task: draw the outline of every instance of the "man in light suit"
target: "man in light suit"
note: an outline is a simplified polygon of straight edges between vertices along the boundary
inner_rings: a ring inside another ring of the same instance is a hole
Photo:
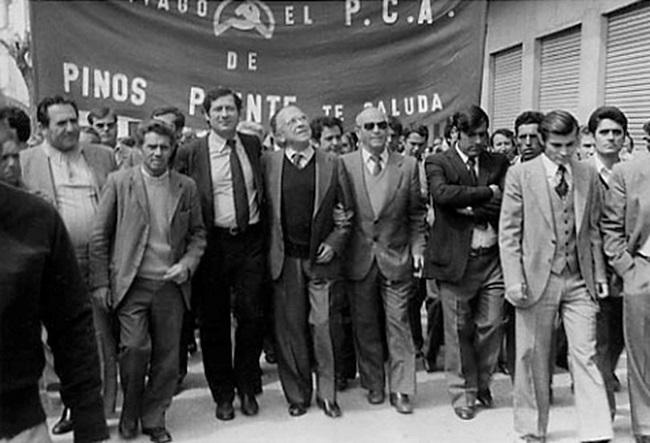
[[[217,404],[215,415],[219,420],[231,420],[235,416],[233,402],[236,387],[239,395],[242,413],[248,416],[257,415],[259,407],[254,394],[261,391],[259,360],[262,348],[264,328],[264,303],[262,288],[266,272],[264,248],[263,182],[260,163],[261,143],[257,137],[240,133],[236,130],[242,111],[242,99],[231,89],[218,88],[207,93],[203,103],[205,117],[211,129],[208,135],[179,148],[176,169],[194,179],[198,187],[204,223],[207,231],[207,248],[193,281],[194,297],[198,306],[198,316],[205,374],[214,400]],[[233,344],[231,341],[231,311],[238,320]]]
[[[352,232],[344,266],[349,280],[353,323],[357,348],[361,386],[368,389],[368,401],[372,404],[383,404],[385,379],[384,361],[388,361],[388,381],[391,403],[399,413],[412,413],[411,397],[415,394],[415,350],[411,334],[408,310],[409,300],[413,294],[413,271],[421,269],[423,261],[425,221],[425,208],[420,189],[417,160],[391,152],[386,149],[388,126],[386,115],[378,108],[368,107],[355,118],[361,150],[341,156],[341,181],[349,183],[351,191],[351,207],[354,215]],[[384,348],[384,337],[387,344],[387,357]]]
[[[623,300],[621,296],[622,281],[611,266],[606,266],[609,296],[598,300],[600,309],[597,315],[597,342],[598,362],[605,383],[609,405],[612,416],[616,413],[615,393],[620,387],[615,371],[619,358],[625,346],[623,327]],[[616,107],[608,106],[603,106],[596,109],[590,116],[587,127],[594,144],[593,154],[585,161],[598,173],[600,188],[604,197],[609,191],[611,180],[612,169],[620,160],[619,154],[622,149],[626,134],[628,122],[625,114]],[[581,143],[585,135],[581,133]]]
[[[502,336],[503,278],[499,261],[497,240],[498,218],[502,194],[501,189],[509,163],[504,155],[487,152],[489,119],[480,107],[473,105],[452,115],[451,123],[459,133],[458,142],[445,152],[429,157],[426,162],[427,178],[434,205],[435,219],[427,249],[425,265],[425,277],[437,279],[443,309],[445,336],[445,369],[447,373],[448,388],[454,411],[461,420],[474,419],[477,400],[483,407],[492,407],[493,401],[489,384],[497,363]]]
[[[291,416],[301,416],[311,403],[312,387],[312,366],[316,368],[316,402],[327,416],[334,418],[342,415],[336,400],[334,350],[330,331],[329,310],[330,299],[336,291],[342,291],[341,262],[350,228],[351,214],[347,215],[343,207],[335,208],[342,200],[338,182],[338,161],[336,155],[314,149],[310,144],[311,132],[308,118],[297,106],[287,106],[279,111],[270,122],[276,141],[284,150],[266,153],[262,158],[270,236],[269,241],[268,261],[274,286],[274,323],[279,374]],[[314,350],[315,366],[310,359],[310,349]]]
[[[648,190],[650,186],[650,153],[643,152],[633,161],[623,162],[614,166],[610,181],[609,191],[606,195],[603,216],[601,224],[604,237],[604,249],[611,265],[623,281],[623,322],[627,352],[627,371],[632,427],[637,443],[650,443],[650,346],[648,346],[648,335],[650,320],[650,194]]]
[[[194,181],[168,168],[175,149],[175,137],[173,129],[163,122],[152,120],[139,125],[137,136],[144,158],[142,164],[110,175],[102,196],[91,244],[91,281],[94,297],[116,312],[120,328],[120,371],[124,397],[119,427],[120,435],[126,439],[135,438],[140,421],[143,433],[150,435],[153,442],[161,443],[171,441],[171,437],[165,426],[164,414],[170,404],[177,383],[180,334],[184,310],[190,306],[190,278],[197,268],[206,244],[198,193]]]
[[[108,174],[117,168],[112,152],[105,146],[79,143],[78,109],[74,102],[61,96],[45,97],[37,106],[37,119],[44,136],[44,142],[40,145],[20,152],[22,180],[26,188],[47,200],[55,206],[63,219],[72,241],[84,281],[88,284],[89,262],[89,245],[92,226],[94,222],[100,193],[106,181]],[[93,317],[102,370],[103,392],[105,412],[109,413],[115,410],[117,387],[117,347],[112,327],[113,321],[112,314],[93,299]],[[73,425],[69,417],[69,410],[64,408],[61,420],[52,428],[55,435],[71,431]]]
[[[576,160],[575,153],[578,146],[578,124],[572,115],[564,111],[552,111],[545,116],[540,126],[540,134],[544,147],[544,154],[528,162],[516,165],[508,171],[500,218],[499,244],[506,289],[506,299],[516,307],[516,364],[514,388],[514,428],[521,440],[529,442],[545,441],[549,414],[549,361],[554,320],[559,311],[568,338],[569,354],[574,380],[579,440],[585,442],[609,442],[613,434],[609,410],[603,380],[597,365],[596,352],[596,316],[598,309],[597,299],[607,295],[607,284],[598,223],[600,199],[598,176],[592,168]]]

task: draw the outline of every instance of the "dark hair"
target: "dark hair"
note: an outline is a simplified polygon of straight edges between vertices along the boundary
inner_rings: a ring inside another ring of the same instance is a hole
[[[135,133],[135,137],[138,146],[142,147],[144,140],[146,134],[152,132],[169,138],[172,149],[169,161],[169,165],[173,164],[173,163],[177,150],[176,138],[174,128],[163,121],[152,119],[140,123]]]
[[[214,101],[222,97],[229,96],[233,96],[234,100],[238,113],[241,113],[242,107],[243,106],[241,98],[231,89],[223,87],[218,87],[211,90],[206,94],[202,105],[205,113],[208,114],[211,106]]]
[[[89,124],[93,125],[93,122],[97,119],[102,119],[112,115],[115,122],[117,121],[117,117],[112,109],[108,107],[102,106],[104,107],[98,107],[91,110],[88,115],[87,120]]]
[[[444,140],[449,143],[451,139],[451,132],[454,127],[453,124],[453,116],[448,116],[446,120],[445,121],[445,127],[443,133]]]
[[[49,125],[50,119],[48,111],[50,106],[59,105],[68,105],[72,106],[78,119],[78,108],[75,102],[71,99],[57,95],[52,97],[46,97],[40,101],[37,107],[37,120],[42,126],[46,127]]]
[[[185,124],[185,115],[181,112],[179,108],[172,106],[167,107],[163,107],[157,108],[152,112],[151,117],[153,119],[159,116],[169,114],[174,114],[174,125],[176,130],[178,131],[184,128]]]
[[[310,124],[312,135],[313,140],[320,140],[322,133],[324,127],[332,128],[333,127],[338,127],[341,133],[343,133],[343,126],[341,120],[335,117],[329,116],[321,116],[312,120]]]
[[[478,128],[482,123],[489,127],[489,118],[483,109],[475,105],[471,105],[466,108],[452,115],[451,120],[452,127],[456,127],[458,131],[468,134],[472,130]]]
[[[612,120],[622,126],[624,134],[627,132],[628,121],[626,116],[619,108],[612,106],[601,106],[592,113],[588,121],[588,125],[589,131],[594,135],[601,120],[608,119]]]
[[[19,142],[24,143],[30,138],[31,132],[31,124],[29,116],[20,108],[13,106],[0,108],[0,120],[6,120],[8,126],[16,131],[16,135]]]
[[[647,122],[643,124],[642,128],[646,135],[650,135],[650,121],[647,121]]]
[[[126,136],[117,140],[118,144],[124,145],[132,148],[136,147],[137,143],[137,140],[132,136]]]
[[[389,118],[388,116],[388,124],[389,128],[393,130],[396,134],[397,136],[401,136],[403,133],[403,126],[401,122],[398,118],[394,116],[390,116]]]
[[[419,125],[415,126],[411,126],[407,128],[404,132],[404,138],[408,138],[411,133],[415,133],[421,136],[426,140],[424,141],[428,140],[429,135],[429,131],[427,127],[423,125]]]
[[[540,138],[545,142],[550,134],[564,135],[577,134],[579,127],[577,120],[569,112],[562,110],[555,110],[546,114],[539,127]]]
[[[496,135],[502,135],[505,137],[509,138],[513,144],[513,147],[516,146],[515,138],[515,134],[510,130],[505,128],[502,128],[495,130],[492,134],[490,138],[490,146],[494,147],[494,139]]]
[[[521,125],[533,124],[537,124],[539,126],[544,118],[544,114],[540,112],[536,111],[528,110],[530,111],[525,111],[520,114],[515,120],[514,125],[514,133],[518,135],[518,130]]]

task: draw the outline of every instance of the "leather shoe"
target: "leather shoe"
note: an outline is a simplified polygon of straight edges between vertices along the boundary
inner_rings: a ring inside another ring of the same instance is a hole
[[[71,415],[71,411],[68,407],[64,407],[61,417],[57,423],[53,426],[52,430],[52,434],[59,435],[67,433],[73,431],[73,423]]]
[[[390,393],[390,404],[400,413],[405,414],[409,414],[413,412],[413,407],[409,397],[407,394],[399,393]]]
[[[259,408],[258,404],[254,395],[249,394],[245,394],[240,396],[240,404],[242,413],[247,416],[253,416],[258,414]]]
[[[334,401],[328,400],[324,400],[317,396],[316,401],[318,407],[322,409],[326,416],[333,418],[341,417],[342,412],[338,404]]]
[[[342,391],[346,390],[348,386],[348,382],[346,378],[342,376],[340,377],[336,377],[335,382],[335,386],[337,391]]]
[[[216,410],[216,418],[220,420],[226,421],[234,419],[235,415],[234,409],[231,401],[226,401],[222,402],[218,402]]]
[[[474,418],[475,416],[475,409],[471,407],[457,407],[453,409],[455,410],[454,411],[459,418],[463,420],[470,420]]]
[[[486,408],[491,408],[495,405],[494,404],[493,398],[489,389],[482,391],[478,391],[476,400],[479,406]]]
[[[293,417],[298,417],[303,415],[307,412],[307,408],[305,406],[298,404],[290,404],[289,408],[288,409],[289,415]]]
[[[151,441],[155,443],[167,443],[172,441],[172,437],[165,427],[158,427],[154,428],[143,428],[142,433],[149,436]]]
[[[376,405],[381,404],[383,403],[385,399],[385,395],[383,390],[369,390],[368,394],[367,395],[367,399],[370,404]]]
[[[612,441],[609,439],[602,439],[600,440],[595,440],[585,441],[582,443],[609,443]]]
[[[120,421],[118,428],[118,432],[121,438],[125,440],[130,440],[136,438],[138,434],[137,424],[129,426],[124,422]]]

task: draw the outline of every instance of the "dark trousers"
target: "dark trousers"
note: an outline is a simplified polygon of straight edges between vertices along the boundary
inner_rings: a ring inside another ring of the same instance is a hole
[[[240,395],[254,395],[261,384],[259,362],[262,346],[264,327],[264,303],[262,299],[262,287],[265,269],[263,247],[263,234],[260,225],[252,225],[244,232],[234,236],[230,235],[225,229],[213,228],[208,234],[208,244],[197,275],[202,282],[202,289],[199,298],[199,325],[205,375],[214,400],[218,402],[233,401],[235,386]],[[231,340],[231,310],[237,322],[235,334],[234,357],[233,362],[233,344]]]
[[[177,285],[173,283],[136,278],[134,282],[117,309],[117,315],[120,327],[120,374],[124,396],[121,420],[126,426],[134,427],[140,419],[144,428],[165,427],[164,413],[171,403],[176,386],[178,374],[178,356],[183,314],[185,307],[181,291]]]
[[[413,282],[411,277],[404,281],[394,281],[386,279],[374,262],[365,279],[349,281],[353,324],[358,360],[361,386],[370,390],[383,390],[385,383],[385,368],[384,363],[387,359],[389,368],[388,381],[390,392],[413,395],[415,391],[415,354],[410,325],[408,308],[413,289]]]
[[[346,289],[344,285],[340,285],[340,289],[333,291],[330,295],[330,331],[334,350],[335,368],[336,379],[355,379],[357,370],[356,355],[354,347],[354,340],[349,298]]]
[[[414,290],[413,295],[410,299],[409,304],[409,317],[414,345],[417,353],[422,352],[424,343],[421,318],[421,309],[426,297],[426,280],[421,278],[414,278]]]
[[[316,378],[317,394],[321,399],[335,401],[336,397],[334,381],[334,352],[330,333],[329,308],[331,293],[341,290],[341,282],[317,278],[312,274],[309,261],[305,259],[286,257],[284,263],[283,270],[278,280],[274,282],[274,312],[276,343],[276,351],[280,379],[285,396],[290,404],[310,405],[312,393],[312,367],[316,368]],[[315,364],[312,365],[312,350]]]
[[[469,258],[465,274],[458,282],[439,281],[440,291],[443,308],[445,335],[445,370],[447,374],[448,388],[453,407],[473,407],[478,391],[489,389],[489,383],[497,363],[502,337],[502,329],[504,290],[503,278],[497,250],[487,254]]]
[[[427,314],[427,328],[426,339],[424,345],[424,358],[428,361],[430,368],[435,368],[438,354],[440,348],[444,343],[444,327],[442,303],[440,299],[438,284],[435,280],[426,280],[427,292],[427,297],[425,303]]]
[[[623,327],[623,297],[610,297],[599,300],[599,311],[596,317],[597,324],[596,335],[596,349],[598,358],[597,362],[605,383],[610,411],[615,414],[616,409],[615,394],[614,390],[615,382],[615,377],[614,373],[620,356],[625,346]]]

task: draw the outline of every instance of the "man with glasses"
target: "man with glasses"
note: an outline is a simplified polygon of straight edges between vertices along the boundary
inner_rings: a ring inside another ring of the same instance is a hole
[[[445,152],[428,157],[425,164],[427,178],[434,205],[435,223],[432,228],[426,256],[425,278],[434,278],[438,281],[443,310],[445,337],[445,369],[447,373],[448,388],[455,414],[461,419],[468,420],[475,418],[476,404],[488,408],[492,407],[493,401],[490,389],[490,380],[496,366],[502,337],[503,278],[499,260],[497,237],[502,188],[509,162],[504,155],[487,151],[489,122],[487,114],[477,106],[470,106],[453,115],[450,122],[459,132],[457,144]]]
[[[100,137],[100,143],[112,149],[114,153],[116,163],[119,169],[125,169],[140,163],[142,158],[138,151],[121,143],[117,143],[117,135],[118,131],[117,124],[117,117],[112,109],[105,107],[100,107],[91,110],[87,116],[87,120],[91,127],[96,130]]]
[[[425,207],[420,192],[417,160],[387,150],[388,123],[385,114],[377,108],[368,107],[355,118],[361,150],[341,156],[341,180],[349,184],[352,192],[353,227],[345,266],[350,282],[350,295],[355,338],[357,346],[361,386],[368,390],[368,403],[379,404],[384,402],[385,369],[384,362],[388,360],[390,401],[399,413],[412,413],[411,397],[415,394],[415,350],[411,334],[408,307],[413,290],[413,272],[422,269],[425,240]],[[388,353],[386,357],[383,343],[384,329]]]
[[[543,147],[540,141],[538,128],[544,116],[541,112],[533,111],[525,111],[518,116],[515,121],[515,132],[518,144],[520,158],[519,162],[526,162],[538,156],[542,152]]]

